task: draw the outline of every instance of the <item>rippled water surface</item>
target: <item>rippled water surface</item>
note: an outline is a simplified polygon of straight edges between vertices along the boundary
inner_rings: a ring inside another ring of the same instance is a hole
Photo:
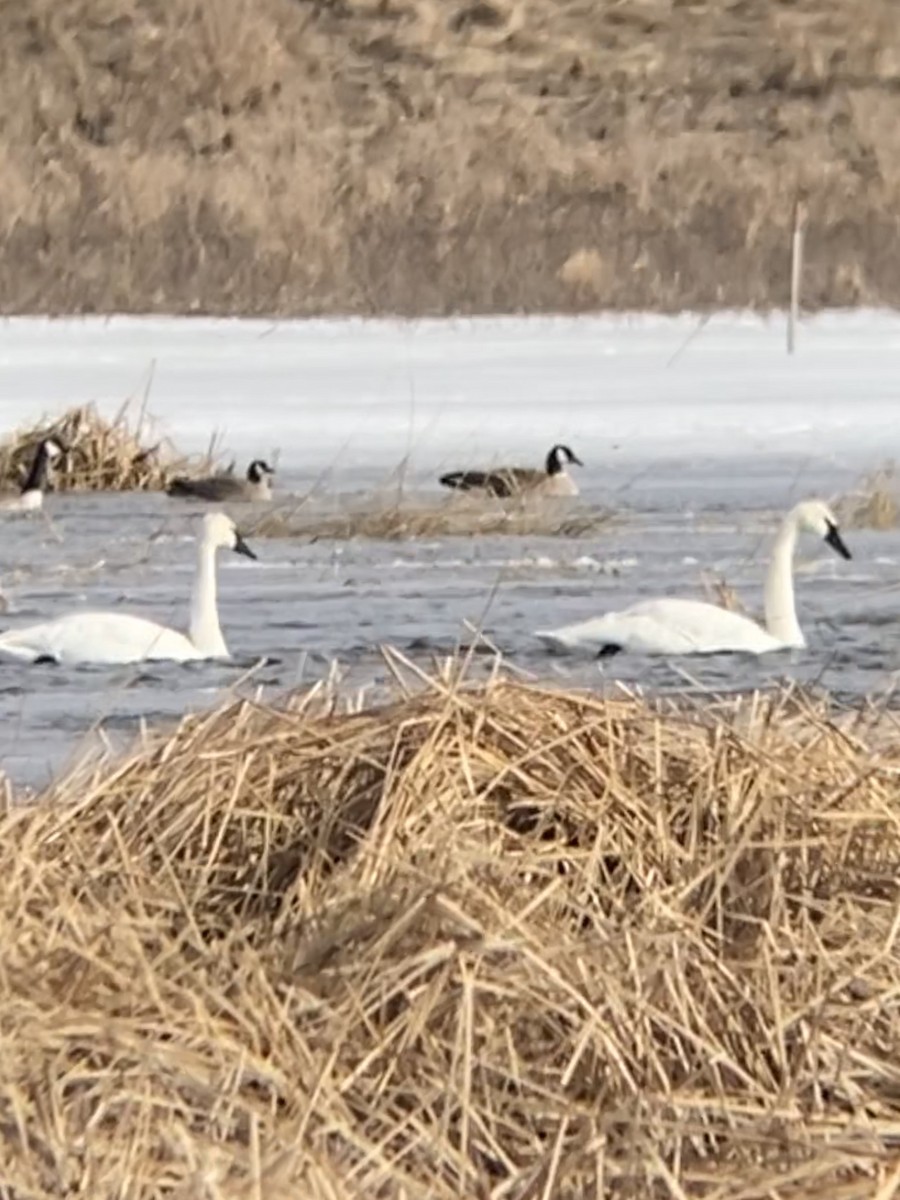
[[[380,648],[393,645],[423,667],[472,639],[467,623],[480,627],[513,667],[539,679],[597,687],[732,691],[787,678],[820,683],[848,700],[888,688],[899,665],[900,532],[845,531],[855,558],[846,564],[813,540],[800,542],[796,598],[809,649],[757,659],[733,656],[663,660],[550,655],[534,638],[532,631],[586,618],[649,596],[704,595],[704,573],[725,578],[752,612],[760,612],[769,541],[781,513],[801,496],[842,494],[892,446],[900,323],[877,358],[869,325],[835,348],[833,336],[805,360],[786,365],[780,344],[758,357],[742,325],[728,344],[694,347],[674,371],[667,365],[684,340],[684,328],[622,348],[613,327],[595,341],[579,336],[561,346],[545,331],[547,363],[527,337],[482,343],[455,356],[446,344],[405,355],[373,338],[348,358],[346,341],[325,353],[303,332],[289,378],[284,346],[272,348],[278,375],[255,341],[240,396],[222,400],[242,362],[240,346],[220,339],[190,352],[141,332],[142,342],[77,344],[71,330],[26,338],[0,331],[0,413],[18,419],[111,390],[121,400],[120,378],[156,354],[162,381],[150,404],[178,445],[199,448],[226,413],[237,458],[279,450],[279,489],[301,493],[320,475],[340,436],[349,448],[326,482],[328,495],[365,495],[409,449],[404,433],[413,379],[418,431],[407,488],[418,503],[440,498],[434,475],[440,467],[478,465],[505,453],[518,462],[534,461],[554,439],[569,441],[585,461],[577,506],[616,510],[617,518],[599,533],[583,538],[482,536],[395,542],[256,538],[257,561],[219,554],[220,617],[233,662],[80,669],[0,662],[0,764],[19,785],[41,786],[96,726],[118,744],[149,723],[212,704],[229,689],[262,685],[272,694],[338,671],[347,689],[364,688],[377,700],[392,682]],[[185,628],[195,554],[192,507],[159,495],[51,495],[43,518],[5,520],[0,528],[0,584],[10,606],[0,626],[24,625],[82,607],[132,611]],[[404,365],[389,384],[366,372],[367,356]],[[860,352],[869,364],[869,385],[859,384]],[[170,360],[182,370],[164,382]]]
[[[734,690],[786,677],[818,681],[846,696],[871,692],[900,664],[895,629],[900,542],[894,533],[848,532],[855,560],[844,564],[817,542],[803,544],[798,562],[798,604],[810,648],[759,660],[730,656],[662,661],[618,656],[601,664],[587,655],[553,656],[534,641],[534,629],[577,620],[649,595],[704,595],[704,574],[724,576],[752,610],[759,611],[769,534],[777,518],[769,507],[765,476],[756,496],[744,485],[730,503],[729,479],[699,487],[697,466],[683,481],[649,495],[635,483],[611,526],[587,538],[485,536],[400,542],[253,539],[257,563],[220,551],[220,614],[234,662],[80,668],[0,662],[0,757],[14,780],[35,785],[47,778],[91,726],[101,721],[111,737],[211,702],[230,686],[252,687],[246,675],[277,690],[322,678],[335,660],[347,688],[365,687],[377,697],[391,679],[379,647],[389,643],[423,666],[471,639],[466,622],[479,627],[516,667],[538,678],[597,687],[619,680],[654,688]],[[6,624],[28,624],[82,606],[136,611],[177,627],[185,627],[194,565],[193,508],[159,495],[54,496],[47,499],[48,518],[4,523],[3,584],[11,605]],[[604,488],[588,487],[579,505],[609,504]]]

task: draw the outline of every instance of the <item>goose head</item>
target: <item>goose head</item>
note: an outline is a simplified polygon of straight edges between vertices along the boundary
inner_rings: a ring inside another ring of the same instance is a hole
[[[836,517],[828,505],[820,499],[813,499],[799,503],[794,510],[794,526],[799,530],[819,537],[837,553],[848,561],[853,556],[841,538]]]
[[[569,463],[583,466],[582,462],[567,445],[557,444],[552,447],[547,457],[546,468],[548,475],[554,475],[560,473],[564,468],[562,461],[563,456]]]
[[[41,441],[38,448],[38,453],[44,455],[48,460],[53,461],[62,456],[66,453],[66,447],[54,436],[49,436]]]
[[[203,542],[215,549],[219,548],[228,549],[252,559],[257,559],[256,555],[244,541],[233,520],[223,512],[210,512],[203,517],[202,526],[203,533],[202,538]]]
[[[275,472],[264,460],[255,459],[251,462],[248,468],[247,474],[247,478],[251,483],[258,484],[264,481],[266,477],[274,476]]]
[[[21,489],[23,495],[30,492],[39,492],[45,485],[49,469],[54,462],[62,457],[66,452],[66,447],[56,436],[51,435],[42,439],[37,445],[32,463]]]

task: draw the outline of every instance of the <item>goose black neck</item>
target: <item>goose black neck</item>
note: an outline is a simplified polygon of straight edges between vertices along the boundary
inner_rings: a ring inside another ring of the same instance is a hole
[[[549,451],[546,461],[546,473],[551,476],[561,473],[564,470],[561,458],[565,448],[561,445],[557,444]]]
[[[21,488],[21,495],[29,492],[42,490],[46,480],[49,457],[45,444],[41,443],[38,447],[29,472]]]

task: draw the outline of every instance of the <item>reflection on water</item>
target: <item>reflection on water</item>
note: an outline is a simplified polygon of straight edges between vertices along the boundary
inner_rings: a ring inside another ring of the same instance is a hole
[[[257,563],[226,554],[220,557],[220,614],[234,662],[80,669],[0,663],[0,762],[16,782],[38,787],[96,727],[116,746],[147,722],[211,704],[229,688],[282,690],[323,678],[335,664],[346,689],[365,688],[372,700],[386,695],[393,678],[379,647],[392,644],[425,668],[471,638],[467,623],[480,627],[516,668],[541,679],[594,688],[623,684],[651,689],[729,692],[788,678],[821,685],[847,699],[885,688],[900,663],[894,629],[900,598],[900,534],[849,531],[853,562],[843,564],[815,542],[801,544],[797,583],[798,605],[809,649],[759,660],[730,656],[662,661],[617,656],[600,664],[589,656],[552,656],[531,637],[534,629],[579,620],[651,595],[704,595],[704,575],[725,577],[751,612],[760,612],[769,533],[778,517],[771,511],[814,489],[830,496],[849,482],[832,467],[803,476],[757,461],[724,477],[721,465],[640,473],[626,486],[589,482],[580,503],[623,509],[622,518],[596,536],[574,538],[486,536],[404,542],[297,540],[256,540]],[[1,625],[45,619],[75,607],[122,608],[183,628],[186,624],[194,558],[189,507],[159,495],[49,497],[48,518],[3,522],[0,584],[13,606]],[[351,491],[372,481],[346,480]],[[489,665],[478,655],[475,670]]]

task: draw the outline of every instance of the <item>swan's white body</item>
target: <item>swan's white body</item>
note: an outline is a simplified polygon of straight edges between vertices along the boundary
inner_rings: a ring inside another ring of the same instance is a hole
[[[815,500],[800,503],[787,515],[776,538],[765,586],[765,627],[747,617],[706,602],[687,599],[662,599],[640,602],[624,610],[554,630],[540,631],[535,635],[555,650],[623,650],[641,654],[666,656],[742,652],[757,655],[783,649],[804,647],[806,642],[796,616],[792,565],[797,536],[800,531],[816,533],[846,558],[851,557],[839,535],[835,519],[824,502]]]
[[[51,660],[63,664],[118,664],[142,661],[172,660],[181,662],[198,659],[229,658],[229,653],[222,634],[217,613],[215,556],[217,548],[224,547],[255,558],[243,541],[230,518],[221,513],[212,513],[203,518],[203,534],[198,543],[197,571],[192,595],[189,634],[185,634],[138,616],[109,612],[91,611],[69,614],[53,620],[0,634],[0,656],[28,662]]]
[[[757,654],[804,644],[803,640],[779,639],[749,618],[702,601],[675,598],[640,602],[625,610],[551,631],[540,631],[535,635],[556,650],[617,648],[639,654],[673,656],[741,651]]]
[[[207,654],[186,635],[138,616],[101,611],[86,611],[71,614],[17,631],[9,631],[0,637],[0,655],[28,662],[51,660],[65,665],[90,664],[111,664],[160,660],[186,661],[197,658],[228,656],[224,643]]]

